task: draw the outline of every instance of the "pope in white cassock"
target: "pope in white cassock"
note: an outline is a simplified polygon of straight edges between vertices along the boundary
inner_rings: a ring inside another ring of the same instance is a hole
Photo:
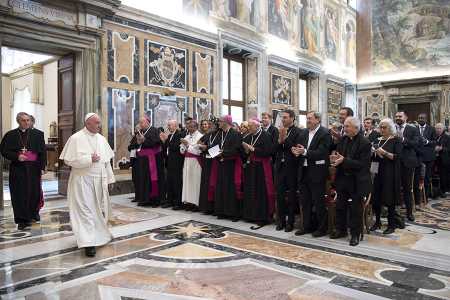
[[[182,200],[183,203],[189,203],[193,205],[192,210],[194,211],[198,211],[202,168],[201,163],[201,150],[198,143],[200,139],[203,135],[198,131],[198,124],[194,119],[187,125],[188,133],[184,139],[181,139],[180,152],[185,155],[183,170],[183,177]]]
[[[67,196],[69,205],[70,217],[72,228],[79,248],[85,248],[85,252],[86,256],[93,257],[96,253],[95,247],[106,244],[112,239],[112,235],[109,230],[108,226],[108,222],[111,216],[111,205],[107,185],[115,181],[110,162],[114,155],[113,151],[105,138],[99,133],[101,121],[99,116],[94,113],[88,113],[85,118],[85,127],[71,136],[65,145],[60,157],[71,169],[68,185],[68,192]]]

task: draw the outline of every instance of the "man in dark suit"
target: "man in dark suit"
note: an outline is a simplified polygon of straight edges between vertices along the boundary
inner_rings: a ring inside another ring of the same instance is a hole
[[[378,133],[375,129],[375,124],[373,119],[369,117],[368,117],[364,119],[364,136],[372,143],[374,143],[380,136],[379,131]]]
[[[403,111],[398,111],[395,115],[395,119],[397,126],[397,134],[402,141],[403,149],[400,155],[401,165],[401,183],[404,201],[407,209],[407,217],[410,222],[415,220],[413,213],[413,194],[412,196],[413,189],[412,187],[415,168],[419,165],[419,161],[417,153],[419,151],[420,141],[420,137],[419,130],[413,125],[407,124],[406,122],[408,118],[406,113]]]
[[[445,133],[445,128],[443,124],[439,123],[435,126],[437,138],[437,143],[435,149],[436,154],[437,158],[436,160],[437,168],[439,174],[440,180],[440,187],[441,197],[446,197],[446,192],[450,192],[450,177],[449,179],[450,171],[450,136]]]
[[[354,112],[353,111],[350,107],[342,107],[339,111],[339,121],[341,125],[343,125],[345,121],[348,117],[354,116]],[[339,142],[341,140],[345,133],[344,132],[344,128],[345,127],[341,126],[340,130],[338,131],[331,129],[330,132],[332,136],[334,146],[332,146],[333,151],[334,150]]]
[[[275,172],[275,179],[277,186],[277,216],[278,222],[276,230],[280,231],[284,228],[286,232],[291,232],[293,229],[295,216],[297,183],[298,159],[292,152],[291,148],[296,145],[296,142],[301,131],[294,123],[295,117],[295,113],[291,110],[284,110],[281,114],[283,127],[279,131],[279,137],[277,142]]]
[[[307,130],[303,131],[299,136],[296,145],[291,149],[295,156],[299,157],[299,169],[298,178],[301,195],[301,205],[303,209],[303,229],[297,231],[295,235],[301,235],[312,232],[313,237],[319,237],[327,235],[327,210],[325,204],[326,184],[326,180],[328,176],[329,158],[329,150],[332,143],[331,135],[329,134],[328,130],[320,125],[321,119],[321,113],[312,111],[307,114]],[[318,225],[317,228],[313,228],[312,219],[312,209],[314,205]]]
[[[329,237],[333,239],[347,237],[347,210],[349,205],[351,210],[350,217],[350,228],[351,236],[350,245],[354,246],[358,245],[362,227],[362,210],[363,202],[370,192],[371,188],[370,163],[371,151],[371,144],[369,140],[363,136],[360,130],[360,121],[354,117],[350,117],[345,120],[344,126],[345,134],[337,146],[336,152],[330,156],[331,165],[337,168],[335,182],[337,194],[336,213],[336,231]]]
[[[427,197],[431,198],[431,187],[432,173],[434,162],[436,158],[435,150],[436,142],[436,132],[434,127],[427,124],[427,115],[422,113],[418,115],[419,131],[420,135],[422,139],[423,146],[422,155],[422,161],[425,165],[425,177],[424,184]],[[417,205],[417,198],[416,203]]]
[[[276,158],[276,147],[275,147],[278,143],[279,132],[277,128],[272,124],[272,116],[271,114],[267,112],[263,112],[261,115],[262,129],[266,132],[271,136],[272,143],[274,146],[273,154],[272,159],[273,163],[275,162]]]

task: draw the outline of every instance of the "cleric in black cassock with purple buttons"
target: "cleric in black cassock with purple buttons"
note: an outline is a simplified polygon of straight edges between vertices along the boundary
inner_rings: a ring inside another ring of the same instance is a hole
[[[244,220],[256,223],[259,227],[251,227],[251,229],[257,229],[269,223],[274,212],[275,200],[275,196],[272,173],[272,160],[271,156],[273,152],[273,143],[270,134],[261,128],[259,120],[253,119],[249,121],[249,134],[243,139],[243,146],[245,154],[244,165],[244,174],[243,187],[244,195],[242,215]]]
[[[5,158],[11,162],[9,173],[9,183],[15,223],[18,224],[18,229],[22,230],[30,226],[32,222],[39,210],[39,205],[41,198],[41,173],[45,170],[46,162],[45,141],[43,135],[36,130],[30,130],[30,118],[28,114],[24,113],[19,113],[16,118],[19,127],[6,133],[2,140],[0,145],[1,153]]]
[[[219,127],[221,131],[218,136],[219,144],[222,153],[216,159],[218,162],[217,171],[211,169],[211,179],[217,176],[215,192],[215,202],[214,206],[215,214],[220,218],[226,217],[236,221],[240,218],[242,201],[242,170],[241,149],[242,138],[240,133],[232,128],[232,117],[228,115],[219,119]]]

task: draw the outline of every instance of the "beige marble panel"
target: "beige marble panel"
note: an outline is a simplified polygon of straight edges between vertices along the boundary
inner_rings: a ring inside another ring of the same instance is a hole
[[[423,235],[419,233],[411,232],[404,230],[396,230],[395,235],[396,233],[397,239],[391,239],[387,237],[374,235],[364,235],[365,239],[367,239],[368,243],[378,246],[385,246],[383,245],[405,248],[412,249],[415,244],[421,239],[422,239]]]
[[[1,286],[5,286],[11,284],[40,277],[47,275],[65,271],[85,265],[96,263],[102,260],[123,255],[134,252],[159,246],[165,244],[165,242],[153,240],[150,235],[147,235],[139,237],[115,242],[102,247],[98,247],[96,256],[92,258],[84,256],[84,250],[80,250],[61,255],[51,256],[51,257],[18,265],[10,268],[0,270],[0,280]]]
[[[122,39],[119,32],[112,32],[112,46],[114,50],[114,81],[120,81],[120,77],[125,77],[128,79],[129,83],[133,83],[134,79],[133,70],[134,63],[135,45],[135,36],[130,36],[126,39]]]
[[[235,254],[228,253],[210,248],[190,243],[186,243],[175,247],[164,250],[154,253],[154,255],[172,258],[191,259],[198,259],[219,258],[232,256]]]
[[[404,270],[401,267],[391,264],[382,263],[328,252],[269,240],[230,232],[227,232],[226,238],[218,239],[207,239],[208,242],[244,250],[285,260],[335,272],[342,273],[347,275],[385,284],[386,283],[378,278],[376,274],[385,269]]]

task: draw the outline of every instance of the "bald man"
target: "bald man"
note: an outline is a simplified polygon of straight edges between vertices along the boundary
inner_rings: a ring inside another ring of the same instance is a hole
[[[60,158],[66,164],[71,167],[71,173],[69,178],[67,199],[68,199],[71,225],[79,248],[85,248],[85,252],[86,256],[93,257],[96,253],[95,247],[103,245],[109,242],[113,238],[108,227],[108,222],[111,216],[111,207],[107,185],[115,181],[110,162],[114,155],[113,151],[105,138],[99,133],[101,121],[99,116],[94,113],[88,113],[85,118],[85,127],[70,137],[61,153]]]

